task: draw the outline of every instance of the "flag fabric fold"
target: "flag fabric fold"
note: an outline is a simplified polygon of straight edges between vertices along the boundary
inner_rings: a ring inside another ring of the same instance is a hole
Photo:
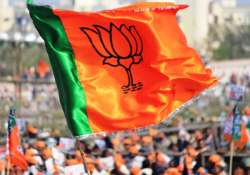
[[[15,110],[13,109],[11,109],[9,114],[8,121],[7,147],[7,158],[11,166],[15,166],[25,171],[26,170],[28,169],[28,164],[22,152],[21,153],[21,148],[19,134],[18,128],[16,124],[15,114]]]
[[[188,46],[185,37],[178,24],[176,17],[178,10],[186,8],[186,5],[178,5],[171,3],[140,3],[116,9],[94,12],[78,12],[53,9],[46,6],[37,6],[28,1],[28,8],[34,24],[44,41],[47,49],[58,89],[60,100],[68,125],[74,136],[81,137],[94,133],[109,132],[139,128],[149,125],[157,124],[165,119],[178,108],[206,89],[216,84],[217,80],[212,74],[210,70],[205,67],[196,51]]]

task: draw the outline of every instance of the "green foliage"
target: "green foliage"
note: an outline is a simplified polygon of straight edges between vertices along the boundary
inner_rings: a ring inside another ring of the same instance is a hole
[[[211,55],[212,58],[216,60],[235,59],[242,58],[246,58],[250,57],[250,25],[234,26],[224,25],[226,26],[210,26],[208,42],[208,51],[210,51]],[[215,42],[218,44],[218,47],[212,47]]]
[[[17,74],[15,73],[22,72],[27,68],[34,66],[36,66],[39,59],[45,59],[47,63],[48,61],[48,57],[45,50],[44,46],[40,44],[28,43],[21,43],[5,42],[1,41],[0,44],[0,54],[1,52],[0,61],[0,66],[1,68],[0,72],[0,76],[13,75]]]

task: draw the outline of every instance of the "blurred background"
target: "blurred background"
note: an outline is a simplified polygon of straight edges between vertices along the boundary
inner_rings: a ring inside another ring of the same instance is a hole
[[[8,112],[9,106],[16,105],[20,117],[30,118],[34,119],[34,115],[42,115],[34,120],[42,120],[38,124],[49,121],[43,118],[56,119],[56,121],[48,123],[64,122],[55,117],[62,117],[62,111],[60,106],[52,72],[51,72],[47,54],[44,47],[43,42],[36,31],[29,16],[24,0],[1,0],[0,3],[0,110],[1,116],[0,120],[5,118]],[[250,67],[250,4],[249,0],[178,0],[173,2],[184,4],[189,4],[189,8],[179,12],[177,18],[181,27],[186,34],[189,45],[197,49],[201,55],[205,64],[213,68],[216,75],[220,77],[222,86],[229,81],[231,76],[235,73],[239,81],[249,81]],[[54,7],[65,9],[93,11],[121,6],[138,1],[132,0],[69,0],[55,0],[51,1],[47,0],[35,0],[35,4],[48,4]],[[222,103],[215,106],[210,113],[214,115],[218,115],[220,110],[218,109]],[[221,92],[217,92],[218,98],[221,97]],[[250,82],[244,82],[248,87]],[[211,98],[213,102],[217,98]]]
[[[250,115],[244,113],[245,109],[249,110],[250,100],[250,0],[177,0],[170,2],[175,2],[181,4],[188,4],[189,8],[179,12],[177,18],[178,21],[187,38],[189,45],[197,49],[206,65],[212,68],[216,76],[220,77],[220,83],[216,88],[205,93],[198,101],[194,101],[189,107],[182,110],[173,120],[163,123],[155,128],[168,135],[177,137],[181,126],[185,128],[185,132],[191,135],[198,131],[206,135],[213,131],[213,136],[217,141],[217,146],[210,149],[213,150],[223,149],[228,150],[229,146],[223,138],[223,123],[231,109],[230,102],[231,85],[235,85],[244,91],[244,100],[242,104],[242,111],[244,115]],[[42,132],[52,132],[56,130],[63,136],[70,136],[63,115],[59,102],[57,91],[47,54],[42,41],[35,29],[26,8],[26,4],[24,0],[1,0],[0,3],[0,135],[5,136],[5,129],[4,125],[8,114],[9,107],[15,105],[17,109],[18,121],[21,127],[28,123]],[[48,4],[57,8],[81,11],[94,11],[113,8],[132,3],[142,1],[142,0],[55,0],[35,0],[34,2],[38,4]],[[250,145],[242,151],[246,152],[250,150]],[[0,143],[4,143],[4,137],[0,137]],[[249,154],[239,155],[245,157],[250,156]],[[142,133],[149,132],[145,129]]]

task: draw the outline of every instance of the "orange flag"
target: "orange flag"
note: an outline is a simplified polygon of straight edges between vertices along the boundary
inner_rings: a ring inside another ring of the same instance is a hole
[[[21,148],[19,136],[19,132],[16,123],[15,116],[15,112],[12,108],[10,111],[10,113],[8,119],[8,130],[7,149],[7,158],[11,166],[15,166],[25,171],[26,170],[28,169],[28,165],[22,152],[21,153]]]
[[[247,128],[245,123],[242,118],[242,114],[238,104],[236,104],[233,110],[229,116],[227,118],[224,123],[224,139],[228,142],[234,142],[235,148],[236,149],[244,149],[247,144],[249,139],[248,134]]]
[[[89,134],[103,132],[110,132],[144,127],[153,124],[157,124],[165,119],[178,108],[206,89],[216,84],[217,79],[211,75],[211,71],[205,67],[198,53],[187,45],[187,41],[176,20],[176,14],[178,10],[186,8],[186,5],[178,5],[171,3],[140,3],[117,9],[95,12],[77,12],[60,10],[42,6],[33,5],[32,0],[28,0],[28,7],[34,23],[41,36],[45,42],[58,88],[61,102],[69,127],[74,135],[79,137]]]
[[[241,125],[241,136],[238,140],[234,141],[235,146],[236,150],[237,148],[241,150],[247,145],[249,139],[248,136],[248,132],[245,124],[243,122]]]
[[[46,62],[42,59],[40,59],[38,63],[37,68],[39,75],[41,78],[44,78],[47,72],[48,74],[49,71],[49,67]]]

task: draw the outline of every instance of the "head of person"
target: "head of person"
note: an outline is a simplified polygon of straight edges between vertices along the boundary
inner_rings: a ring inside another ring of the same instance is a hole
[[[198,171],[199,175],[207,175],[207,172],[205,168],[201,167],[198,169]]]
[[[234,175],[245,175],[245,168],[242,166],[238,166],[234,169],[233,174]]]
[[[43,149],[41,153],[42,153],[42,157],[45,161],[46,160],[52,157],[52,150],[50,148],[47,148]]]
[[[168,168],[164,173],[164,175],[181,175],[181,174],[177,168]]]
[[[224,171],[225,167],[225,164],[220,155],[216,154],[214,154],[210,156],[209,159],[209,164],[208,168],[209,172],[216,175],[219,174]]]

